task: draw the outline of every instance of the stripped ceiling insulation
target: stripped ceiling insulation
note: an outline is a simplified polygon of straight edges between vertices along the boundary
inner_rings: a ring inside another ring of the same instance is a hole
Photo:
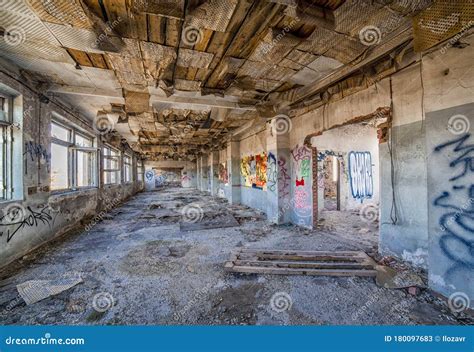
[[[263,123],[278,113],[295,114],[310,103],[327,100],[319,88],[329,88],[328,77],[348,78],[352,72],[350,68],[386,55],[403,46],[413,38],[412,19],[432,3],[428,0],[409,1],[367,0],[168,0],[164,1],[138,0],[3,0],[0,12],[0,28],[5,35],[0,36],[0,56],[16,63],[31,82],[41,86],[45,93],[77,107],[91,120],[106,120],[113,124],[113,133],[117,133],[135,150],[150,160],[193,160],[200,154],[219,149],[245,126],[251,128]],[[362,29],[377,26],[378,32],[361,37]],[[364,71],[363,80],[369,77],[369,71]]]

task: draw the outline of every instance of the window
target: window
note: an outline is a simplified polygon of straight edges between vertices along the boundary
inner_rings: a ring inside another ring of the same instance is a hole
[[[103,176],[104,184],[116,184],[120,182],[120,155],[119,151],[110,147],[106,146],[102,148],[103,158]]]
[[[131,173],[132,167],[132,160],[131,156],[125,154],[124,157],[123,162],[124,160],[123,169],[123,179],[125,183],[128,183],[132,181],[132,177]]]
[[[4,200],[11,199],[13,194],[12,179],[12,140],[13,142],[12,133],[13,128],[12,119],[12,99],[7,96],[0,95],[0,189],[0,199]]]
[[[93,138],[88,136],[72,128],[52,120],[51,127],[51,190],[60,190],[75,189],[87,187],[92,187],[96,185],[96,158],[97,150],[93,146]]]
[[[138,181],[144,182],[144,175],[143,162],[142,160],[138,160],[137,163],[137,173]]]

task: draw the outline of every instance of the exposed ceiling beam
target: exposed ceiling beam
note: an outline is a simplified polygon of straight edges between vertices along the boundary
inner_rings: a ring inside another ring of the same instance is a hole
[[[376,47],[369,53],[365,59],[354,65],[345,65],[327,77],[317,81],[313,84],[310,84],[303,87],[294,89],[294,96],[299,97],[294,101],[292,103],[291,108],[294,109],[300,106],[297,104],[317,93],[322,89],[355,72],[393,50],[413,38],[413,31],[411,27],[404,27],[391,33],[390,40],[388,40],[384,43]]]
[[[221,108],[241,110],[252,111],[256,111],[255,107],[251,105],[241,104],[237,102],[228,101],[222,98],[216,98],[211,96],[199,97],[169,96],[171,97],[161,96],[151,94],[150,99],[150,104],[157,103],[167,103],[179,105],[184,109],[192,107],[193,105],[205,108]],[[122,89],[99,89],[91,87],[69,86],[56,84],[49,87],[49,92],[60,94],[64,94],[88,96],[114,98],[119,98],[123,99]]]
[[[73,86],[61,85],[56,84],[50,86],[48,90],[49,92],[63,94],[78,95],[99,97],[116,98],[122,98],[123,100],[123,95],[122,88],[114,89],[101,89],[90,87]]]
[[[151,102],[162,103],[184,104],[189,105],[198,105],[211,108],[213,107],[220,108],[235,109],[239,110],[256,111],[256,109],[254,106],[250,105],[241,104],[237,102],[233,102],[210,97],[202,97],[204,98],[196,97],[196,98],[177,96],[164,97],[162,96],[152,96],[150,100]]]

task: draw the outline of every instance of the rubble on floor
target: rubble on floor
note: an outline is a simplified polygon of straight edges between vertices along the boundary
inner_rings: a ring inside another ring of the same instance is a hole
[[[142,325],[201,324],[317,325],[336,324],[364,325],[369,324],[468,324],[473,320],[462,314],[453,315],[445,302],[424,291],[415,297],[404,290],[380,288],[371,277],[349,277],[243,274],[226,272],[223,267],[231,252],[236,248],[287,250],[376,252],[377,235],[376,228],[368,227],[370,231],[362,235],[346,230],[360,222],[356,214],[338,214],[346,220],[339,228],[335,220],[331,230],[309,230],[290,225],[278,226],[267,223],[260,213],[242,205],[229,205],[223,200],[190,189],[172,188],[136,195],[109,213],[113,218],[99,222],[88,231],[69,233],[31,253],[0,272],[0,321],[4,324],[138,324]],[[27,306],[16,290],[16,285],[31,280],[50,280],[52,272],[58,277],[70,272],[80,273],[83,283]],[[229,213],[237,219],[239,226],[191,231],[181,231],[179,223],[183,220],[184,207],[193,205],[200,206],[202,214]],[[176,212],[164,222],[162,218],[142,216],[164,210]]]

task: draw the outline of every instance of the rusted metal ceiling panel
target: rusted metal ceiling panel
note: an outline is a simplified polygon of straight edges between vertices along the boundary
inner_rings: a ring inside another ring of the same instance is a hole
[[[186,31],[186,26],[193,26],[199,29],[208,29],[221,32],[225,32],[229,24],[236,7],[238,0],[208,0],[202,4],[192,11],[191,10],[187,19],[184,31]]]

